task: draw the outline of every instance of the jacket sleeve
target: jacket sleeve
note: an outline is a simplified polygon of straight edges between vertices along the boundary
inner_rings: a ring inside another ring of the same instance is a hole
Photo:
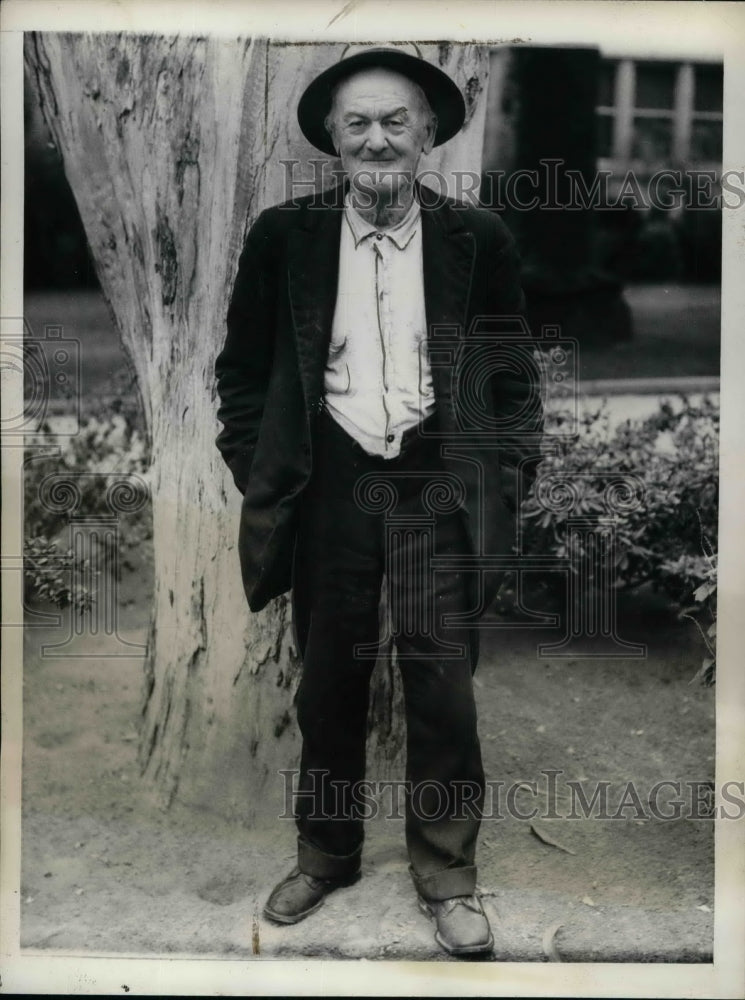
[[[276,299],[276,269],[274,265],[267,216],[265,211],[258,218],[250,230],[240,257],[238,270],[227,314],[227,334],[223,348],[215,361],[215,372],[220,403],[217,415],[223,426],[215,443],[231,471],[238,490],[245,492],[261,423],[273,359]]]
[[[500,343],[500,365],[492,383],[495,407],[505,434],[505,444],[500,450],[504,496],[509,506],[515,510],[530,488],[535,478],[544,423],[544,414],[541,396],[541,371],[535,356],[535,346],[529,327],[524,320],[525,298],[520,281],[520,259],[512,237],[500,223],[503,238],[491,264],[494,296],[496,300],[495,315],[514,318],[509,333]]]

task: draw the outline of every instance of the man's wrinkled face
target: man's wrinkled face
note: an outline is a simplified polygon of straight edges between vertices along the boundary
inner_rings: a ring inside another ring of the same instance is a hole
[[[421,89],[403,75],[381,68],[362,71],[337,86],[327,122],[328,129],[345,171],[356,190],[373,199],[376,193],[392,194],[411,187],[422,154],[431,151],[437,122]]]

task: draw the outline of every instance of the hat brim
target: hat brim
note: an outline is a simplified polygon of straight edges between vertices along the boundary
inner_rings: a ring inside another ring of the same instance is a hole
[[[466,108],[461,91],[447,74],[427,61],[400,51],[389,49],[371,49],[339,61],[316,77],[305,90],[298,104],[297,115],[300,127],[307,140],[316,148],[332,156],[337,155],[324,122],[331,107],[332,92],[335,85],[363,69],[375,67],[387,68],[406,76],[422,88],[437,119],[434,145],[438,146],[449,140],[460,131],[465,120]]]

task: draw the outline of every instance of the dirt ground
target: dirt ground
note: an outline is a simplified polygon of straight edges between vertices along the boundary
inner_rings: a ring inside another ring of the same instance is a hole
[[[512,784],[517,808],[547,807],[545,770],[558,770],[556,812],[568,813],[569,780],[581,780],[589,795],[595,781],[610,781],[609,800],[617,804],[627,783],[633,780],[643,806],[658,780],[707,781],[714,776],[714,691],[689,683],[699,664],[703,647],[692,626],[677,621],[663,599],[649,594],[624,599],[619,622],[623,638],[648,644],[647,658],[617,660],[537,658],[535,642],[548,638],[532,629],[493,630],[485,633],[476,684],[486,777],[504,782],[501,819],[493,785],[491,817],[484,820],[479,846],[479,887],[496,936],[495,960],[706,962],[713,958],[713,822],[709,819],[643,819],[636,808],[625,809],[617,820],[540,818],[530,821],[506,817],[505,792]],[[273,927],[259,916],[267,892],[294,862],[293,823],[278,821],[265,829],[246,829],[176,805],[167,814],[152,806],[140,781],[136,757],[143,660],[104,658],[106,637],[86,637],[83,657],[41,656],[41,645],[60,640],[60,629],[27,628],[24,677],[23,855],[21,892],[22,948],[42,952],[196,955],[252,959],[323,957],[387,959],[442,959],[427,919],[418,911],[407,869],[402,822],[370,822],[361,882],[329,897],[321,911],[297,927]],[[120,633],[130,641],[145,642],[149,609],[140,571],[123,581]],[[538,794],[514,786],[535,780]]]

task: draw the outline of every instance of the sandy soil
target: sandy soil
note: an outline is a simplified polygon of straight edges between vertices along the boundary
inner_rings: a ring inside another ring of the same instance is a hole
[[[278,821],[267,829],[246,829],[177,805],[165,814],[152,805],[139,779],[136,752],[141,703],[142,660],[104,658],[104,637],[87,637],[74,658],[40,654],[42,644],[60,640],[60,629],[27,628],[24,680],[23,857],[21,894],[22,946],[29,950],[265,958],[310,956],[441,959],[429,922],[418,911],[408,874],[401,822],[370,822],[361,882],[330,897],[320,912],[299,926],[278,929],[259,917],[266,894],[294,861],[293,823]],[[544,770],[559,770],[557,810],[566,813],[568,779],[611,782],[609,800],[617,802],[627,782],[633,780],[643,803],[657,780],[712,780],[714,771],[714,690],[688,684],[701,659],[701,640],[655,596],[625,599],[620,627],[624,638],[649,643],[646,660],[537,659],[534,630],[495,630],[484,635],[477,687],[486,776],[506,782],[537,781],[538,796],[518,791],[516,803],[523,810],[546,804]],[[618,819],[538,819],[485,819],[479,849],[479,881],[497,941],[496,960],[711,961],[713,925],[713,821],[641,819],[631,807]],[[124,579],[120,634],[129,641],[145,642],[148,610],[141,571]]]

